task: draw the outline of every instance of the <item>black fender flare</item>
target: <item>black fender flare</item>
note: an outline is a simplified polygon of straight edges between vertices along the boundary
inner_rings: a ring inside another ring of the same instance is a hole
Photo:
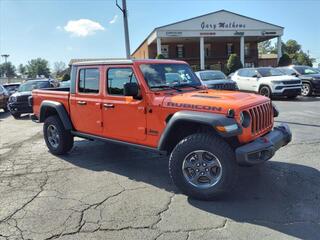
[[[174,131],[175,127],[181,123],[190,122],[195,123],[200,125],[198,126],[203,126],[203,125],[211,127],[213,130],[215,126],[226,126],[234,124],[238,124],[238,129],[227,133],[217,132],[220,136],[225,138],[229,137],[236,136],[242,133],[242,129],[239,125],[234,118],[229,118],[222,114],[218,114],[205,112],[187,111],[179,111],[174,114],[170,119],[167,124],[160,138],[158,145],[158,149],[161,151],[165,150],[170,139],[170,135],[172,131]]]
[[[73,128],[72,123],[70,119],[69,115],[64,106],[64,105],[59,102],[47,100],[45,100],[41,103],[40,107],[39,122],[44,122],[46,116],[46,112],[50,107],[50,109],[54,109],[57,113],[64,126],[66,130],[72,130]]]

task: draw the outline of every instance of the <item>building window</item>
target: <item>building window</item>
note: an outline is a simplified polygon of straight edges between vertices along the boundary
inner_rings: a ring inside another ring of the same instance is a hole
[[[161,53],[165,58],[169,58],[169,45],[161,45]]]
[[[205,57],[211,57],[211,44],[209,43],[204,45],[205,51]]]
[[[182,44],[178,44],[176,48],[176,57],[179,58],[183,58],[184,56],[184,45]]]
[[[79,86],[78,88],[80,93],[99,93],[99,80],[100,78],[99,69],[90,68],[86,69],[80,69],[79,76]]]
[[[245,51],[245,56],[249,56],[250,54],[250,43],[246,43],[245,46],[244,53]]]
[[[131,82],[133,82],[137,83],[137,81],[132,69],[130,68],[112,68],[108,70],[107,75],[107,83],[108,81],[107,88],[107,92],[112,95],[124,95],[124,84]]]
[[[227,56],[229,56],[229,55],[234,53],[234,44],[232,43],[227,43]]]

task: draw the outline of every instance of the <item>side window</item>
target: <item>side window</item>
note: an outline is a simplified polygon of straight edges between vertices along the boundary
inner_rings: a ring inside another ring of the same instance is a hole
[[[242,77],[248,76],[247,75],[247,69],[241,69],[238,71],[238,75]]]
[[[133,71],[132,68],[110,68],[107,72],[107,90],[108,94],[115,95],[124,95],[124,84],[126,83],[133,82],[137,83],[137,81]]]
[[[257,75],[255,71],[256,70],[250,69],[249,68],[247,75],[249,77],[254,77],[252,76]]]
[[[100,76],[99,69],[93,68],[89,68],[85,69],[80,69],[79,76],[79,86],[78,88],[79,92],[84,93],[99,93],[99,84]]]

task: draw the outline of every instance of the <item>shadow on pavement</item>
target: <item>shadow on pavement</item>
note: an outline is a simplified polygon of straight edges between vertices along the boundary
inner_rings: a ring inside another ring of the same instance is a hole
[[[188,202],[194,207],[213,214],[225,217],[237,222],[244,222],[265,227],[302,239],[316,239],[320,234],[320,174],[318,170],[307,166],[297,164],[274,161],[269,161],[262,165],[249,168],[240,168],[240,175],[234,191],[223,198],[219,200],[208,202],[194,200],[189,198]],[[177,188],[173,185],[168,173],[168,157],[146,151],[112,144],[93,142],[83,140],[76,142],[74,150],[68,155],[63,157],[63,159],[77,166],[95,171],[106,171],[121,175],[138,182],[140,181],[168,191],[178,192]]]
[[[4,119],[10,116],[11,115],[10,112],[8,112],[0,111],[0,119]]]
[[[287,102],[285,101],[292,102],[315,102],[320,101],[320,97],[318,96],[313,96],[305,97],[299,96],[299,97],[292,99],[284,97],[274,97],[273,100]]]

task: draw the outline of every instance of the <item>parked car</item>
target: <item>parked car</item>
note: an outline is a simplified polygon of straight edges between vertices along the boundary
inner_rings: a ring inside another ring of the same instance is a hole
[[[220,71],[216,70],[205,70],[203,71],[199,71],[195,72],[195,73],[202,83],[202,84],[206,86],[210,89],[230,90],[237,90],[238,88],[236,82],[230,79],[228,79],[224,73]]]
[[[4,89],[3,85],[0,84],[0,109],[3,109],[6,113],[8,110],[7,105],[8,97],[9,99],[9,94],[5,88]]]
[[[17,119],[20,118],[21,114],[30,113],[32,113],[32,108],[28,103],[28,99],[31,95],[32,90],[37,89],[53,87],[57,85],[53,85],[52,80],[48,79],[38,79],[36,80],[29,80],[19,86],[18,90],[9,97],[8,104],[8,108],[10,111],[13,117]]]
[[[6,89],[9,94],[10,95],[11,95],[17,91],[20,85],[20,83],[8,83],[3,85],[5,89]]]
[[[70,88],[70,82],[72,81],[68,80],[66,81],[62,81],[59,83],[59,87],[62,88]]]
[[[274,96],[285,96],[289,98],[294,98],[301,94],[301,80],[296,77],[291,75],[287,75],[278,69],[270,67],[260,67],[258,68],[245,68],[237,70],[231,78],[232,80],[236,81],[237,84],[240,91],[246,91],[258,93],[265,96],[271,98]]]
[[[93,140],[97,140],[127,145],[160,152],[166,152],[170,155],[169,166],[169,173],[174,183],[186,194],[198,199],[211,199],[229,190],[235,182],[239,165],[252,165],[264,162],[272,157],[276,151],[290,142],[292,137],[288,125],[281,125],[274,128],[274,118],[279,114],[269,99],[263,96],[231,91],[204,89],[188,64],[182,61],[158,60],[115,60],[82,62],[74,63],[71,70],[72,74],[71,85],[69,90],[59,89],[34,90],[29,100],[33,105],[32,121],[43,122],[43,136],[49,150],[52,154],[59,155],[65,154],[72,149],[75,136]],[[177,79],[180,83],[172,84]]]
[[[320,94],[320,73],[312,67],[300,65],[290,65],[292,66],[283,67],[279,67],[278,69],[289,75],[289,74],[292,75],[296,76],[301,79],[302,83],[302,90],[301,95],[306,96],[310,96],[314,94]]]

